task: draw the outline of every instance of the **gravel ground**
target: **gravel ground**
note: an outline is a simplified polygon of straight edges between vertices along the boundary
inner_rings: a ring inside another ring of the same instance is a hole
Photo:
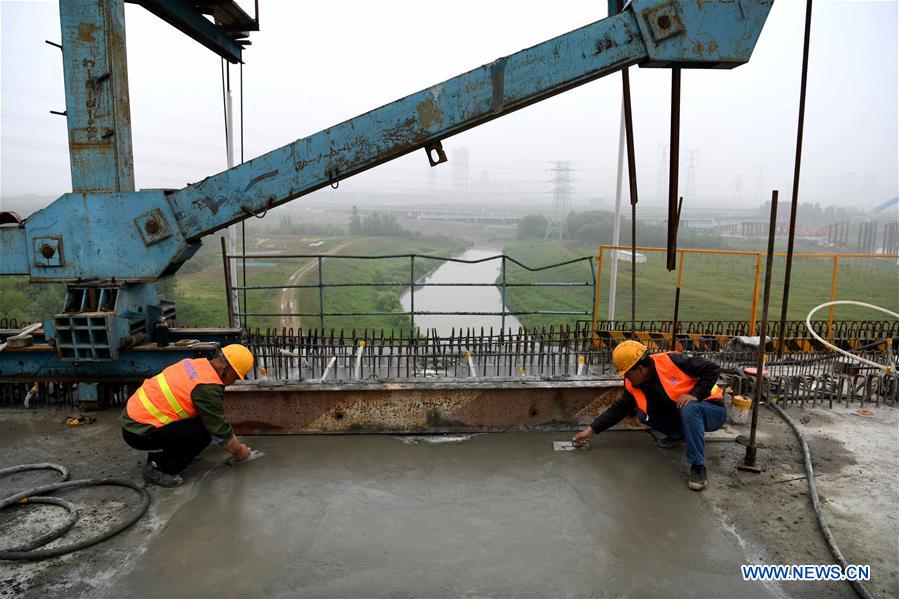
[[[206,451],[188,470],[189,483],[175,489],[149,488],[152,500],[149,510],[135,525],[108,541],[74,553],[40,562],[16,562],[0,561],[0,598],[34,598],[90,596],[94,590],[108,586],[120,570],[127,568],[144,550],[152,538],[181,506],[195,495],[196,482],[227,456],[222,451]],[[78,414],[73,410],[42,409],[38,410],[0,410],[0,468],[29,463],[52,462],[67,466],[71,480],[112,477],[141,482],[144,454],[128,448],[121,439],[117,410],[112,409],[91,414],[98,422],[73,428],[66,426],[65,417]],[[74,529],[44,547],[49,548],[74,542],[95,534],[105,526],[111,526],[129,513],[138,500],[133,490],[115,487],[96,487],[62,492],[57,495],[74,503],[82,513]],[[57,526],[64,518],[64,509],[53,506],[14,507],[0,512],[0,546],[7,548]],[[6,497],[22,490],[59,480],[59,474],[52,471],[32,471],[0,477],[0,497]]]
[[[789,407],[785,411],[797,424],[805,436],[811,452],[816,481],[826,520],[843,555],[849,564],[870,564],[873,578],[865,586],[877,597],[899,597],[899,504],[899,455],[896,451],[899,438],[899,411],[894,407],[869,407],[875,414],[867,417],[858,415],[856,405],[850,408],[839,406],[833,408]],[[758,439],[761,445],[756,456],[766,469],[760,474],[737,471],[735,466],[743,460],[746,448],[728,443],[708,443],[709,486],[703,494],[716,513],[744,542],[744,547],[755,563],[798,564],[834,563],[818,527],[808,494],[801,448],[792,430],[773,411],[763,408],[760,412]],[[790,583],[782,583],[781,590],[790,597],[855,597],[850,585],[844,582]],[[747,434],[748,427],[733,427]]]

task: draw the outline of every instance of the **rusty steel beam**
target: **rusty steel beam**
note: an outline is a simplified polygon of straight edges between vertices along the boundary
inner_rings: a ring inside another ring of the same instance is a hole
[[[73,192],[133,192],[135,188],[125,34],[124,4],[122,0],[68,0],[59,3],[62,40],[63,68],[66,96],[66,111]]]
[[[299,382],[247,382],[228,387],[225,397],[226,416],[238,434],[333,433],[426,433],[573,430],[589,423],[621,394],[624,385],[618,377],[574,380],[534,380],[431,381],[328,384]],[[635,422],[624,423],[624,428],[640,428]]]

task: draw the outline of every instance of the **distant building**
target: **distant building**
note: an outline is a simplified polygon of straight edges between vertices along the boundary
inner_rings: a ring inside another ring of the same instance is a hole
[[[627,262],[631,262],[632,256],[630,251],[624,250],[614,250],[613,253],[614,257],[619,261]],[[640,264],[646,262],[646,255],[638,252],[635,255],[636,259],[636,263]]]

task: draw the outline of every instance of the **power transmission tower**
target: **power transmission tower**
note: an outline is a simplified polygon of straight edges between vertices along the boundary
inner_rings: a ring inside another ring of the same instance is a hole
[[[765,202],[764,181],[764,168],[762,165],[758,165],[757,170],[757,177],[755,195],[755,199],[759,204],[763,204]]]
[[[554,175],[552,180],[553,184],[553,212],[548,220],[544,239],[568,239],[568,234],[567,217],[568,217],[572,187],[571,171],[572,161],[552,161],[553,166],[550,170]]]
[[[667,203],[668,194],[669,160],[669,144],[660,144],[658,151],[658,170],[657,196],[660,202]]]
[[[742,191],[743,179],[742,175],[738,175],[735,180],[734,193],[734,204],[740,204],[742,199]]]
[[[699,153],[699,149],[688,149],[687,181],[686,182],[685,197],[693,201],[697,200],[695,173],[698,163],[697,154]]]

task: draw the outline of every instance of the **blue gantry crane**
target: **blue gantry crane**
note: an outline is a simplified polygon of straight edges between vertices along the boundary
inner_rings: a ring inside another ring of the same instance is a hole
[[[130,380],[143,378],[186,354],[200,355],[239,337],[240,330],[179,331],[175,338],[200,339],[199,345],[159,347],[149,339],[156,323],[173,321],[176,306],[158,297],[154,282],[175,272],[198,251],[203,238],[228,226],[403,155],[424,149],[431,167],[446,161],[441,140],[632,65],[654,68],[732,68],[748,62],[774,0],[633,0],[609,17],[479,67],[176,190],[135,190],[125,40],[124,0],[64,0],[60,8],[72,190],[23,221],[10,214],[0,215],[0,275],[27,275],[32,283],[65,282],[68,288],[63,308],[43,323],[43,330],[11,337],[0,353],[0,380]],[[231,0],[134,0],[231,62],[240,62],[248,33],[258,29],[258,16],[252,18]]]

